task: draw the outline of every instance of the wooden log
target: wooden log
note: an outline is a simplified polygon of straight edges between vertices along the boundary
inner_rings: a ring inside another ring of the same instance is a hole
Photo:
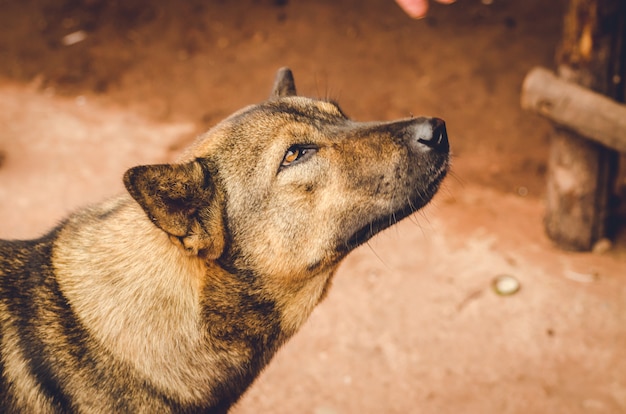
[[[596,242],[607,235],[607,227],[610,210],[610,203],[617,171],[618,153],[584,138],[573,132],[556,126],[552,138],[547,178],[546,212],[544,222],[547,234],[559,247],[570,250],[590,250]],[[624,68],[624,26],[626,10],[623,0],[570,0],[564,21],[563,37],[557,57],[557,65],[559,77],[605,95],[615,98],[617,89],[623,90]]]
[[[568,81],[559,78],[551,71],[544,68],[538,67],[531,70],[526,77],[522,87],[521,102],[522,108],[529,110],[544,116],[562,126],[573,131],[586,138],[591,139],[605,146],[626,154],[626,105],[617,102],[605,96]]]

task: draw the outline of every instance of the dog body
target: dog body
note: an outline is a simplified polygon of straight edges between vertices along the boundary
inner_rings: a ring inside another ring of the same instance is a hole
[[[0,241],[0,413],[206,412],[223,413],[233,405],[284,342],[297,331],[323,297],[340,262],[349,252],[377,233],[420,208],[432,198],[447,170],[449,148],[444,123],[436,118],[415,118],[383,123],[359,123],[349,120],[335,103],[296,96],[292,73],[284,68],[278,74],[270,100],[239,111],[200,137],[177,164],[138,166],[127,171],[123,180],[129,193],[75,213],[41,239],[30,241]]]

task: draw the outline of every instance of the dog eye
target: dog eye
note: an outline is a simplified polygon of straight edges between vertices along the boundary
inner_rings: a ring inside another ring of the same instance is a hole
[[[283,159],[281,164],[281,168],[284,168],[309,158],[317,152],[318,148],[313,146],[307,145],[294,145],[289,148],[286,152]]]

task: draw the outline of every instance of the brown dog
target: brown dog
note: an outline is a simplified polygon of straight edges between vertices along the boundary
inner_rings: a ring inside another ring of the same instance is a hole
[[[288,69],[281,69],[269,101],[240,110],[201,137],[178,164],[133,167],[123,176],[129,193],[75,213],[42,239],[29,241],[0,241],[0,322],[1,348],[0,411],[4,413],[119,412],[166,413],[225,412],[243,393],[281,345],[297,331],[323,297],[341,260],[361,243],[425,205],[432,198],[447,171],[449,147],[444,122],[434,118],[415,118],[383,123],[360,123],[349,120],[335,103],[295,96],[293,77]]]

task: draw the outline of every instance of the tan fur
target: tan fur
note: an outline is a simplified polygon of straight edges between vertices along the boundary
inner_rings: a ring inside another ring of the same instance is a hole
[[[109,351],[115,354],[168,392],[177,392],[189,399],[197,398],[198,390],[207,389],[207,373],[201,368],[212,364],[213,355],[209,355],[203,347],[204,336],[201,330],[199,299],[206,268],[198,257],[184,254],[181,249],[171,243],[166,234],[144,219],[146,213],[127,196],[114,201],[115,216],[103,221],[93,220],[98,211],[90,211],[70,221],[59,236],[53,261],[60,287],[85,325],[91,327],[94,337]],[[105,262],[97,259],[104,256],[114,258]],[[142,241],[135,239],[138,234],[142,235]],[[125,308],[119,313],[120,303]],[[93,274],[104,275],[94,279]]]
[[[8,412],[226,412],[287,339],[295,334],[327,292],[340,261],[358,245],[430,201],[448,168],[448,141],[442,121],[425,117],[385,123],[360,123],[349,120],[334,103],[296,96],[291,71],[280,70],[269,101],[239,111],[198,139],[175,164],[132,167],[123,177],[128,193],[75,213],[43,239],[25,242],[0,242],[0,310],[3,375],[0,385],[0,408]]]

